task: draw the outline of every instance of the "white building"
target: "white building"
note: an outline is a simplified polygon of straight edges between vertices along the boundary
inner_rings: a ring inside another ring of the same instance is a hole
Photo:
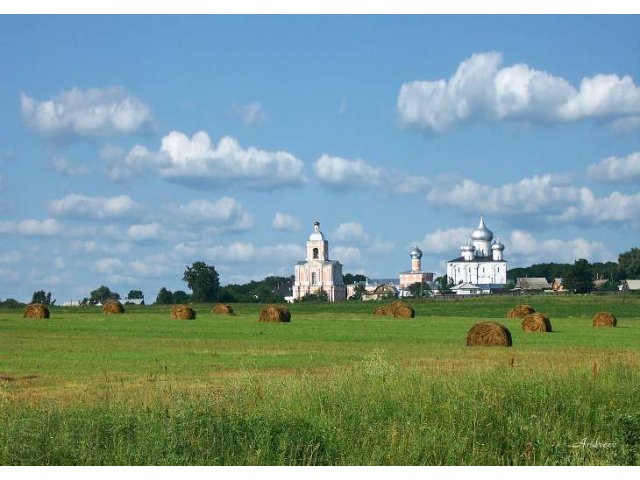
[[[346,288],[343,281],[342,266],[339,261],[329,260],[329,250],[328,243],[320,229],[320,222],[314,222],[313,230],[306,244],[306,261],[298,262],[295,266],[295,279],[293,287],[293,299],[299,299],[308,293],[316,293],[322,289],[328,294],[329,301],[341,301],[346,299]]]
[[[461,256],[447,262],[447,273],[448,281],[456,285],[468,283],[478,287],[483,293],[487,293],[493,288],[502,288],[507,282],[507,262],[503,257],[504,246],[499,239],[494,240],[492,232],[485,225],[483,217],[481,215],[479,226],[473,231],[465,244],[460,247]]]

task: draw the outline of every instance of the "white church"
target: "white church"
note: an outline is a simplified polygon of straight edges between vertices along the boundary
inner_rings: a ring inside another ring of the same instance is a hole
[[[493,232],[486,227],[483,216],[481,216],[478,227],[473,231],[465,244],[460,247],[460,257],[454,259],[447,262],[447,272],[448,282],[456,285],[451,289],[458,294],[471,294],[488,293],[493,289],[501,288],[507,283],[507,262],[503,257],[504,247],[499,238],[494,240]]]
[[[329,248],[328,243],[320,229],[320,223],[316,221],[313,225],[313,230],[306,243],[306,260],[299,262],[295,265],[295,278],[293,288],[293,300],[298,300],[308,293],[313,294],[323,290],[328,294],[329,302],[341,301],[346,299],[346,288],[343,281],[342,265],[337,261],[329,259]]]

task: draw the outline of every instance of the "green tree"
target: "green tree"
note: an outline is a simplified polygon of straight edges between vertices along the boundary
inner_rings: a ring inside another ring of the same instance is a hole
[[[120,296],[117,292],[112,292],[109,288],[103,285],[97,289],[90,292],[90,297],[89,302],[93,304],[102,303],[107,300],[120,300]]]
[[[366,291],[365,285],[359,284],[355,286],[353,295],[349,297],[349,300],[362,300],[362,296]]]
[[[454,285],[450,282],[448,282],[448,277],[445,275],[438,277],[434,280],[440,293],[450,293],[451,289]]]
[[[618,262],[619,268],[624,277],[630,279],[635,279],[640,278],[640,248],[634,247],[628,251],[620,254],[618,258]]]
[[[56,301],[55,298],[52,302],[51,297],[51,292],[45,293],[44,289],[39,291],[34,291],[32,297],[31,303],[39,303],[45,305],[54,305]]]
[[[172,299],[172,303],[177,304],[189,303],[190,297],[186,292],[180,290],[173,292]]]
[[[219,276],[214,267],[208,265],[201,261],[193,263],[191,267],[187,266],[183,278],[192,292],[191,300],[196,303],[200,302],[210,302],[217,299],[219,288]]]
[[[426,283],[416,282],[411,284],[408,288],[412,296],[417,298],[429,296],[431,289],[430,285]]]
[[[157,296],[155,303],[158,304],[169,304],[173,303],[173,295],[171,291],[164,287],[162,287],[158,293]]]
[[[570,291],[574,291],[576,293],[589,293],[593,288],[593,276],[590,263],[585,259],[580,259],[575,261],[574,265],[567,270],[563,279],[563,283],[566,289]]]
[[[344,275],[343,276],[343,283],[349,285],[347,284],[352,284],[362,282],[366,282],[366,276],[362,274],[354,274],[348,273]]]
[[[128,292],[127,298],[132,299],[143,299],[144,297],[143,292],[139,290],[132,290]]]
[[[300,298],[300,302],[327,302],[329,299],[328,293],[322,288],[314,293],[307,293]]]

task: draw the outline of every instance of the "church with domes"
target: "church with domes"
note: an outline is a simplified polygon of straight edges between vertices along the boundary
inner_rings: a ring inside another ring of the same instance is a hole
[[[346,300],[346,288],[343,281],[342,266],[339,261],[329,260],[329,245],[320,229],[320,223],[316,221],[313,225],[313,230],[306,243],[306,260],[298,262],[295,266],[293,292],[293,300],[298,300],[307,294],[314,294],[323,289],[327,294],[330,302]]]
[[[493,232],[486,227],[483,216],[481,216],[478,227],[473,231],[465,244],[460,247],[460,256],[447,262],[447,273],[448,281],[456,286],[469,284],[470,287],[476,287],[480,290],[486,290],[503,287],[507,280],[507,261],[503,258],[504,247],[499,238],[494,239]]]

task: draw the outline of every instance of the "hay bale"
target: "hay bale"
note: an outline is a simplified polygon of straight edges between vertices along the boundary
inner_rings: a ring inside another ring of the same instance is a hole
[[[549,317],[542,313],[534,313],[526,316],[522,323],[522,327],[523,331],[530,332],[551,332],[552,328]]]
[[[234,312],[231,306],[224,304],[218,304],[213,307],[212,312],[213,314],[226,315],[232,315],[235,313]]]
[[[512,346],[512,340],[510,332],[504,325],[493,322],[483,322],[476,324],[469,330],[466,341],[466,346],[504,346],[508,347]]]
[[[290,311],[286,307],[278,305],[265,305],[260,312],[259,321],[264,322],[290,322],[291,316]]]
[[[390,304],[389,307],[390,316],[396,317],[407,318],[415,318],[415,310],[409,305],[403,302],[399,301],[395,301]]]
[[[23,318],[46,319],[50,318],[50,313],[47,307],[42,304],[37,303],[35,304],[30,304],[26,307],[24,311]]]
[[[387,316],[389,315],[389,310],[388,306],[378,306],[374,311],[374,315],[378,315]]]
[[[182,304],[177,304],[172,308],[171,313],[171,318],[174,319],[190,320],[196,318],[196,313],[194,309],[188,305]]]
[[[615,327],[617,324],[617,319],[612,313],[608,312],[599,312],[594,315],[593,320],[593,327]]]
[[[125,311],[123,306],[119,301],[115,300],[108,300],[103,306],[103,313],[108,314],[123,314]]]
[[[521,304],[511,309],[507,313],[507,318],[517,318],[524,319],[527,315],[535,313],[535,309],[531,305],[525,304]]]

